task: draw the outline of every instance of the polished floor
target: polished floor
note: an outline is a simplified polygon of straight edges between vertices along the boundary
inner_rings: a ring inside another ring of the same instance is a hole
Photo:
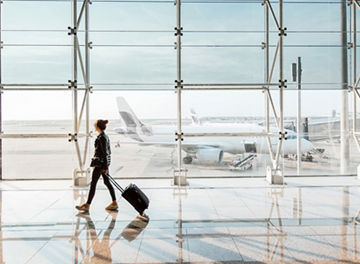
[[[135,210],[123,199],[119,199],[120,210],[112,213],[105,211],[104,207],[110,202],[110,195],[100,180],[98,188],[89,214],[78,214],[74,206],[85,201],[87,194],[87,188],[73,188],[70,181],[0,181],[1,221],[0,246],[0,263],[159,263],[360,263],[360,216],[356,217],[360,208],[360,181],[353,177],[318,178],[287,178],[285,186],[272,186],[267,184],[264,179],[189,179],[189,186],[181,189],[172,187],[169,180],[140,180],[134,181],[151,198],[150,207],[147,211],[148,218],[138,216]],[[126,186],[130,181],[117,181]]]

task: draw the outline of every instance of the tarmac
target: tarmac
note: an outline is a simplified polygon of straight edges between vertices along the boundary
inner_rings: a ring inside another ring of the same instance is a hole
[[[3,179],[71,179],[75,168],[79,167],[74,143],[70,143],[65,139],[4,139],[3,144]],[[120,147],[116,147],[116,143],[119,139],[119,135],[111,135],[112,159],[110,172],[115,178],[173,178],[173,171],[177,166],[177,151],[175,147],[140,146],[136,144],[120,143]],[[188,172],[188,177],[265,177],[266,168],[271,164],[268,154],[259,155],[253,160],[251,169],[231,168],[230,163],[236,156],[225,153],[223,164],[202,163],[195,159],[192,164],[184,165]],[[301,175],[317,176],[340,174],[339,151],[340,143],[316,142],[314,145],[325,150],[323,154],[313,154],[313,161],[302,161]],[[355,175],[360,161],[360,155],[353,145],[352,147],[351,158],[347,175]],[[281,160],[285,175],[292,176],[297,175],[296,164],[296,159],[289,158]],[[87,157],[88,166],[93,153],[92,141]],[[247,155],[240,155],[244,159]],[[80,141],[80,146],[84,143]],[[187,155],[183,151],[183,156]]]

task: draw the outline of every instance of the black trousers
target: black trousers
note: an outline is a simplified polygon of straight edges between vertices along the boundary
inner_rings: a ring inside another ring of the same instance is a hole
[[[102,169],[97,167],[95,167],[92,174],[92,179],[89,193],[88,197],[87,204],[91,204],[93,197],[94,197],[97,183],[101,175],[103,176],[104,183],[108,189],[110,193],[112,200],[112,201],[116,201],[115,191],[108,178],[106,175],[101,173]]]

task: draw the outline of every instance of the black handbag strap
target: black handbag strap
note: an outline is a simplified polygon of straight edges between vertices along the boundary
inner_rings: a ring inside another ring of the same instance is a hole
[[[113,177],[108,174],[105,175],[109,178],[108,179],[115,185],[113,186],[117,187],[123,194],[124,190],[118,183],[117,183]]]

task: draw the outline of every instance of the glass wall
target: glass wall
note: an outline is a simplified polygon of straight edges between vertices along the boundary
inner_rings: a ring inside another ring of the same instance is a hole
[[[280,166],[286,175],[355,175],[359,159],[359,153],[352,135],[353,104],[352,93],[343,93],[342,88],[354,83],[354,60],[352,6],[346,6],[347,45],[345,57],[347,61],[347,84],[342,81],[341,1],[301,1],[291,0],[283,2],[283,21],[285,30],[281,69],[279,36],[280,10],[278,1],[267,1],[274,13],[268,12],[262,1],[201,1],[183,0],[181,6],[181,30],[176,31],[178,21],[177,8],[179,2],[158,0],[153,1],[92,1],[87,10],[82,9],[83,1],[77,1],[77,21],[76,36],[79,47],[74,49],[73,20],[73,1],[18,1],[4,0],[2,4],[1,39],[3,46],[1,53],[2,108],[3,152],[3,178],[71,178],[74,169],[79,167],[74,141],[68,142],[69,134],[83,134],[79,139],[80,153],[89,160],[93,151],[93,142],[97,132],[87,134],[86,123],[93,131],[93,123],[98,118],[110,120],[108,131],[113,151],[111,173],[116,177],[172,177],[179,165],[175,133],[178,129],[178,110],[181,110],[182,133],[199,133],[196,137],[185,137],[182,143],[182,167],[186,168],[189,177],[264,177],[267,168],[272,162],[269,152],[277,149],[279,128],[275,119],[283,117],[287,138],[280,153]],[[348,96],[348,127],[346,134],[349,141],[349,154],[346,170],[341,170],[341,134],[340,119],[342,99]],[[301,92],[297,80],[293,80],[293,65],[301,57]],[[280,98],[279,79],[281,70],[286,83],[282,108]],[[180,72],[182,82],[181,103],[179,108],[177,80]],[[298,136],[301,149],[301,167],[297,168]],[[301,97],[300,128],[297,124],[299,93]],[[87,96],[89,95],[89,116],[85,115]],[[87,136],[89,140],[89,150],[83,155]],[[36,171],[26,170],[33,163]],[[181,46],[177,39],[181,32]],[[73,86],[68,81],[75,81],[77,86]],[[267,75],[273,78],[267,84]],[[73,127],[80,125],[79,132]],[[267,90],[271,96],[267,101]]]

